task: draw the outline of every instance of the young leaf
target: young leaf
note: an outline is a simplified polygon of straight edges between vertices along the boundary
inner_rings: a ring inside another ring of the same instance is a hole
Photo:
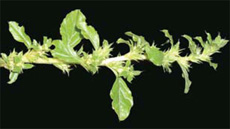
[[[50,47],[52,46],[52,39],[51,38],[47,38],[45,35],[43,38],[43,42],[42,49],[46,52],[50,51]]]
[[[219,49],[225,46],[228,42],[228,40],[222,39],[220,35],[220,33],[219,33],[216,38],[211,42],[216,45],[217,45]]]
[[[183,57],[178,58],[177,62],[179,65],[182,71],[182,76],[185,80],[185,86],[184,93],[187,94],[188,93],[192,82],[190,81],[189,76],[188,74],[190,65],[189,65],[187,56]]]
[[[202,47],[206,47],[205,46],[204,44],[205,44],[202,38],[203,37],[198,36],[194,38],[194,39],[198,40]]]
[[[180,65],[180,66],[182,70],[182,76],[185,80],[185,86],[184,93],[187,94],[188,93],[192,82],[190,81],[188,73],[188,68],[187,70],[184,66]]]
[[[137,44],[137,46],[144,47],[144,46],[149,44],[145,39],[143,36],[140,36],[133,33],[129,31],[124,33],[127,34],[125,35],[132,37],[133,41],[135,41]]]
[[[125,40],[121,38],[120,38],[115,42],[119,43],[117,44],[124,43],[130,46],[131,45],[129,41],[127,40]]]
[[[5,53],[1,53],[2,59],[6,62],[8,62],[8,57]]]
[[[34,65],[32,64],[24,64],[23,67],[23,69],[30,69],[34,67]]]
[[[0,67],[3,67],[5,65],[5,61],[1,58],[0,59]]]
[[[210,33],[206,32],[208,44],[209,42],[211,45],[212,42],[212,38]]]
[[[20,27],[17,22],[11,21],[9,23],[9,30],[11,33],[14,39],[17,41],[25,44],[27,48],[31,48],[31,40],[29,36],[25,33],[25,30],[23,26]]]
[[[169,33],[168,30],[164,29],[160,31],[162,32],[166,35],[164,36],[170,39],[169,40],[172,46],[173,46],[174,42],[172,37]]]
[[[216,70],[218,66],[218,64],[217,63],[213,63],[210,61],[208,62],[210,66],[214,68],[214,70]]]
[[[69,73],[71,69],[70,70],[70,65],[62,63],[58,63],[60,64],[54,64],[54,66],[60,69],[60,71],[61,69],[63,73],[67,73],[69,76]]]
[[[8,81],[8,84],[12,84],[13,83],[17,80],[19,73],[11,72],[10,73],[9,77],[10,81]]]
[[[126,119],[129,116],[131,108],[133,105],[133,98],[130,90],[123,79],[121,77],[117,77],[113,85],[112,90],[111,89],[110,95],[113,101],[112,102],[112,107],[115,111],[118,116],[119,120],[122,121]]]
[[[76,17],[77,21],[76,22],[77,28],[81,30],[81,33],[84,37],[86,39],[90,40],[90,41],[95,49],[98,49],[100,44],[98,32],[97,34],[97,31],[94,29],[95,28],[89,25],[87,25],[86,20],[86,18],[83,13],[79,10],[75,10],[77,15],[77,19]]]
[[[189,48],[192,54],[196,54],[194,55],[200,54],[200,52],[201,48],[200,50],[190,36],[186,35],[183,35],[183,37],[187,39],[189,43]]]

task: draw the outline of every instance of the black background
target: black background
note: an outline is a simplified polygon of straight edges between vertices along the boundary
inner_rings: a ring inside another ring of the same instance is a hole
[[[172,68],[172,74],[164,73],[161,67],[156,67],[149,62],[143,61],[135,64],[135,68],[145,71],[140,76],[136,77],[132,84],[128,84],[134,97],[134,106],[129,117],[124,122],[119,122],[115,113],[111,107],[111,101],[109,93],[115,78],[112,72],[107,68],[101,67],[99,73],[93,76],[87,72],[80,66],[70,72],[70,76],[64,75],[61,71],[50,65],[36,65],[36,67],[30,70],[25,70],[15,83],[11,85],[7,85],[8,77],[8,71],[1,69],[1,127],[58,127],[62,128],[73,127],[151,127],[173,128],[200,127],[214,128],[229,127],[229,44],[221,50],[222,54],[214,54],[213,61],[219,64],[217,71],[215,71],[206,63],[199,65],[193,64],[190,73],[190,78],[192,82],[191,91],[187,94],[183,93],[184,87],[184,83],[179,66],[175,63]],[[114,42],[120,37],[125,37],[123,32],[131,31],[137,34],[142,35],[152,44],[153,39],[159,45],[167,40],[159,30],[167,28],[177,42],[180,37],[181,47],[188,47],[187,41],[181,38],[181,35],[186,34],[194,37],[199,35],[205,38],[205,31],[209,32],[215,37],[219,31],[223,36],[229,40],[229,2],[88,2],[62,2],[1,2],[1,52],[8,53],[14,48],[18,51],[22,50],[26,51],[25,47],[20,43],[16,42],[10,34],[8,30],[8,21],[16,21],[21,25],[25,26],[26,32],[32,39],[36,39],[42,42],[42,36],[47,36],[53,39],[60,39],[59,27],[63,19],[67,13],[75,9],[81,9],[87,18],[88,24],[93,25],[100,35],[101,40],[106,39],[110,42]],[[128,51],[128,47],[124,45],[118,45],[114,44],[115,49],[112,54],[115,55],[119,52],[123,54]],[[92,46],[85,40],[84,45],[89,52]]]

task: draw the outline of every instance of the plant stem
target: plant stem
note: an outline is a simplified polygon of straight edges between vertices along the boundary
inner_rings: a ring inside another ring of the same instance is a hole
[[[38,58],[38,59],[32,62],[27,61],[24,63],[29,63],[42,64],[56,64],[65,63],[62,61],[57,59],[51,58],[44,58],[46,59],[42,58]]]
[[[120,57],[116,57],[105,59],[107,60],[102,61],[101,65],[106,65],[112,62],[120,61],[124,61],[129,59],[124,56],[118,56]]]
[[[38,58],[38,59],[32,62],[31,62],[27,60],[26,59],[25,63],[29,63],[42,64],[55,64],[66,63],[62,61],[54,58]],[[110,58],[107,59],[102,61],[101,66],[104,66],[112,62],[122,61],[129,60],[131,59],[127,58],[124,54],[123,56],[114,57]],[[143,55],[143,60],[147,59],[145,58],[147,57]]]

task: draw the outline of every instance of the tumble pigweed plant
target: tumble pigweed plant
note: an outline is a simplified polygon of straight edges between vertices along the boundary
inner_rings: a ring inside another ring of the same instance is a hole
[[[220,34],[213,39],[210,34],[206,32],[207,36],[207,41],[203,41],[202,37],[197,37],[193,38],[187,35],[181,36],[188,40],[189,46],[190,54],[183,56],[180,55],[182,49],[179,48],[180,42],[175,42],[167,30],[162,30],[171,45],[169,49],[165,51],[161,51],[155,44],[150,45],[143,36],[139,36],[131,32],[124,33],[131,39],[127,40],[121,38],[117,39],[117,43],[126,43],[129,47],[129,52],[125,54],[114,57],[110,54],[113,49],[107,40],[105,40],[100,43],[100,39],[96,30],[91,26],[86,23],[86,18],[80,10],[74,10],[66,16],[61,24],[60,29],[61,39],[57,39],[53,40],[47,37],[43,37],[43,42],[42,44],[34,39],[33,40],[25,33],[25,29],[16,22],[12,21],[9,22],[9,30],[16,41],[23,43],[27,47],[28,51],[24,53],[22,52],[17,52],[14,50],[8,55],[1,53],[0,66],[10,71],[8,84],[11,84],[15,82],[20,74],[25,70],[33,68],[35,64],[51,64],[68,74],[74,65],[80,65],[93,74],[94,74],[98,71],[100,66],[108,67],[114,73],[116,77],[115,81],[110,92],[110,96],[112,100],[112,107],[115,111],[120,121],[124,120],[129,116],[133,103],[133,99],[132,94],[125,81],[126,79],[130,84],[135,76],[141,75],[141,71],[135,70],[131,61],[135,61],[146,60],[152,62],[154,65],[163,67],[163,71],[171,73],[171,66],[173,62],[177,62],[182,70],[182,76],[185,80],[185,86],[184,93],[188,93],[191,83],[188,73],[192,62],[199,64],[203,62],[207,62],[215,69],[217,68],[217,64],[211,62],[211,55],[219,52],[220,48],[224,47],[229,41],[221,38]],[[77,51],[73,49],[80,43],[82,39],[87,39],[92,43],[93,47],[92,53],[85,52],[83,46]],[[195,43],[194,39],[198,41],[200,44]],[[52,45],[56,46],[52,49],[51,49]]]

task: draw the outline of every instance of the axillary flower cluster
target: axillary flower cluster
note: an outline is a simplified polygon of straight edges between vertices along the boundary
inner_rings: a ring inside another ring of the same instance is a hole
[[[44,35],[42,44],[34,39],[33,40],[25,33],[25,29],[16,22],[12,21],[9,22],[9,30],[15,40],[24,44],[28,50],[27,52],[17,52],[14,50],[8,55],[1,53],[0,63],[0,67],[2,67],[9,70],[9,84],[13,84],[24,70],[33,68],[35,64],[49,64],[53,65],[67,74],[73,69],[75,65],[80,65],[93,74],[97,73],[100,66],[108,67],[114,73],[116,78],[111,90],[110,95],[112,102],[112,107],[115,111],[120,121],[124,120],[129,116],[133,103],[133,99],[132,94],[125,81],[126,79],[130,84],[135,76],[141,75],[141,71],[135,70],[131,61],[147,60],[151,62],[156,66],[162,67],[165,72],[172,73],[171,66],[173,62],[177,62],[182,70],[182,76],[185,80],[185,86],[184,93],[188,93],[191,83],[188,72],[192,63],[198,63],[207,62],[215,69],[217,68],[217,64],[211,62],[211,55],[219,52],[220,48],[224,47],[228,42],[228,40],[221,38],[220,33],[213,39],[210,34],[206,32],[207,37],[205,42],[201,37],[195,37],[193,38],[187,35],[183,35],[182,37],[188,40],[190,53],[185,56],[181,56],[180,42],[174,42],[173,37],[169,34],[168,30],[162,30],[171,46],[168,50],[163,51],[154,44],[150,45],[143,36],[139,36],[131,32],[124,33],[130,38],[126,40],[121,38],[117,39],[118,44],[123,43],[129,45],[129,52],[123,55],[118,55],[114,57],[110,54],[113,49],[111,45],[107,40],[103,40],[102,43],[96,30],[91,26],[86,24],[86,18],[80,10],[74,10],[66,16],[61,24],[60,29],[61,39],[52,39],[45,36]],[[83,46],[77,51],[74,49],[83,39],[87,39],[92,43],[93,49],[92,53],[85,52]],[[51,45],[56,47],[51,49]]]

